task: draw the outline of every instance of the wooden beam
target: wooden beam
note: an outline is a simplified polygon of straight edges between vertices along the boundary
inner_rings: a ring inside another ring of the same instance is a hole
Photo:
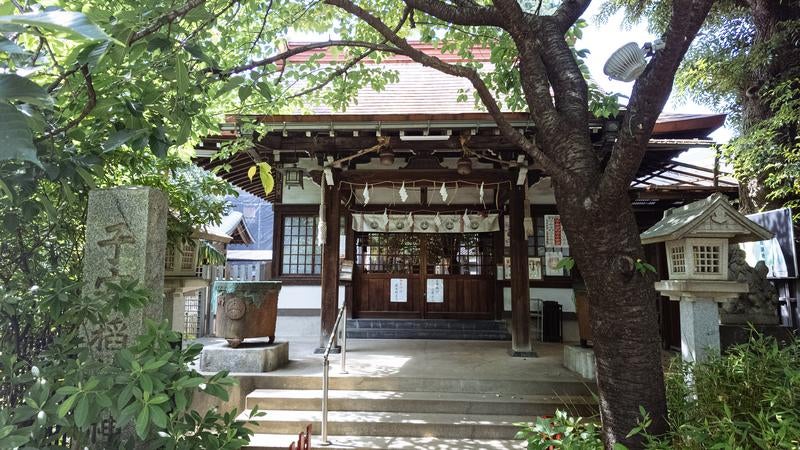
[[[526,357],[537,356],[532,348],[530,338],[530,302],[528,268],[528,245],[524,230],[524,194],[525,186],[516,185],[511,189],[510,210],[509,218],[510,224],[511,256],[511,288],[512,322],[511,326],[512,342],[511,355],[517,357]]]
[[[512,173],[507,170],[484,169],[474,170],[468,175],[459,175],[455,169],[432,169],[430,170],[359,170],[342,172],[340,180],[353,184],[372,184],[382,182],[390,182],[397,183],[415,181],[417,186],[437,186],[443,182],[450,183],[459,181],[479,184],[483,181],[487,184],[501,182],[513,182]]]

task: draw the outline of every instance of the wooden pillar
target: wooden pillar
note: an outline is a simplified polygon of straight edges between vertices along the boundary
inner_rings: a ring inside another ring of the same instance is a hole
[[[511,189],[509,221],[511,246],[511,295],[512,317],[511,331],[512,337],[512,347],[511,352],[512,356],[525,357],[537,356],[532,348],[530,340],[530,303],[528,269],[528,245],[524,230],[524,197],[526,185],[516,185]]]
[[[321,181],[321,187],[324,191],[323,200],[325,205],[326,239],[322,249],[321,286],[321,297],[320,320],[321,324],[320,341],[320,349],[324,350],[332,333],[338,311],[339,271],[340,223],[340,197],[337,185],[331,186],[326,185],[324,175]]]
[[[504,275],[503,271],[498,271],[497,267],[503,267],[505,253],[504,252],[504,224],[505,219],[502,214],[498,214],[499,227],[499,231],[494,233],[493,240],[493,249],[495,257],[495,266],[493,269],[495,272],[495,280],[496,278],[494,293],[493,316],[494,320],[502,320],[504,311]]]

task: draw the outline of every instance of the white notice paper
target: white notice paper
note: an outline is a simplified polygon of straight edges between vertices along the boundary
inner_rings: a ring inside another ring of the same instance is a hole
[[[427,282],[426,298],[428,303],[444,303],[443,292],[443,279],[429,278]]]
[[[396,302],[403,303],[407,302],[407,279],[401,278],[392,278],[390,281],[390,302]]]

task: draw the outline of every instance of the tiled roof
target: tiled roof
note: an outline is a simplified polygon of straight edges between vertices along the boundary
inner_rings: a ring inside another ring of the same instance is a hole
[[[335,111],[324,105],[314,106],[311,114],[352,114],[361,115],[384,114],[451,114],[483,112],[484,108],[477,108],[473,100],[471,84],[465,78],[454,77],[416,63],[410,64],[383,64],[379,66],[397,72],[399,80],[395,83],[389,83],[383,91],[375,91],[368,86],[360,90],[354,102],[344,111]],[[468,100],[464,102],[456,101],[461,91],[468,91]]]

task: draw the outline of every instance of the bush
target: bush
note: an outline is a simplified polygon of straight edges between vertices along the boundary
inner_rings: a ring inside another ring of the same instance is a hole
[[[222,414],[215,410],[199,412],[191,409],[192,396],[199,391],[224,400],[228,399],[227,388],[236,382],[223,371],[207,378],[187,366],[200,354],[202,346],[196,344],[180,349],[181,335],[170,330],[166,323],[147,323],[147,330],[129,347],[120,349],[105,363],[98,361],[98,354],[86,344],[87,328],[115,317],[125,317],[132,309],[142,307],[149,299],[148,292],[129,282],[111,285],[102,297],[86,298],[75,295],[72,287],[61,289],[42,288],[22,298],[0,291],[0,311],[21,303],[37,305],[39,314],[55,311],[53,327],[58,330],[47,344],[28,360],[19,359],[17,351],[0,352],[0,379],[6,387],[4,398],[0,398],[0,448],[98,448],[94,436],[100,430],[108,431],[105,448],[213,449],[236,450],[247,444],[252,433],[243,422],[236,422],[236,411]],[[6,340],[2,348],[13,349],[14,342]]]
[[[666,377],[671,434],[669,442],[674,448],[695,449],[709,448],[718,444],[723,448],[769,448],[798,448],[800,444],[800,342],[796,340],[781,349],[775,339],[754,334],[748,343],[732,347],[726,355],[703,364],[693,365],[675,361]]]
[[[648,449],[800,449],[800,341],[794,340],[782,349],[774,339],[754,333],[749,342],[729,349],[726,355],[700,364],[688,364],[676,358],[666,375],[666,382],[670,431],[666,436],[649,436],[647,430],[650,420],[645,411],[641,411],[641,424],[630,435],[642,434]],[[596,418],[584,421],[559,410],[553,419],[538,418],[535,424],[525,426],[517,436],[527,440],[529,449],[602,449],[601,430]]]

